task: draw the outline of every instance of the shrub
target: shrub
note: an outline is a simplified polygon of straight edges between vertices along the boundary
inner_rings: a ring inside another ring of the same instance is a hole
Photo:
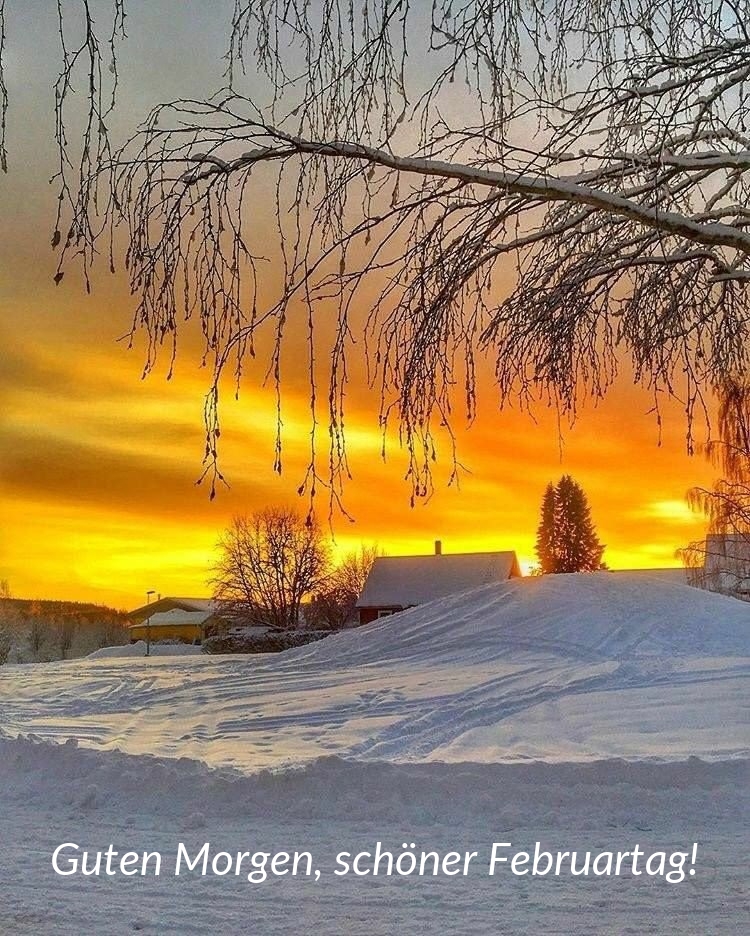
[[[270,631],[263,634],[259,634],[236,632],[223,635],[217,635],[204,640],[202,646],[204,652],[212,654],[242,653],[246,654],[275,653],[302,646],[321,639],[329,635],[330,631],[314,630],[294,630],[292,631]]]

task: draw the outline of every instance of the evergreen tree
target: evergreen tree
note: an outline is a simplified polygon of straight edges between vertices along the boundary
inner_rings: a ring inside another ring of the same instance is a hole
[[[601,569],[604,547],[599,541],[590,513],[590,509],[584,490],[568,475],[564,475],[556,486],[548,485],[542,503],[540,524],[537,533],[537,551],[541,573],[571,573]]]
[[[537,530],[536,553],[539,560],[539,571],[544,574],[555,571],[554,537],[555,527],[555,515],[556,501],[554,484],[548,483],[542,502],[540,522]]]

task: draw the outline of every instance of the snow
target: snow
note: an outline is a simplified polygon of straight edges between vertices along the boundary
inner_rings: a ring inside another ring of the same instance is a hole
[[[86,657],[87,660],[98,659],[107,659],[145,657],[147,646],[145,641],[140,640],[129,644],[101,648],[93,652]],[[175,643],[167,643],[151,642],[150,656],[185,656],[200,655],[202,651],[201,647],[187,644]]]
[[[144,620],[129,626],[134,627],[142,627],[147,622],[150,627],[172,626],[176,624],[191,624],[199,626],[213,616],[213,612],[209,611],[185,611],[178,608],[174,608],[167,611],[155,613]]]
[[[213,599],[207,598],[196,598],[174,597],[166,596],[157,599],[132,611],[131,614],[137,614],[142,615],[143,612],[155,613],[174,609],[209,613],[216,610],[216,603]]]
[[[582,932],[740,933],[747,919],[746,820],[750,812],[750,605],[638,574],[596,574],[510,581],[466,592],[282,654],[224,657],[197,655],[94,657],[66,663],[3,667],[0,671],[0,842],[0,933],[290,933],[388,934],[419,929],[427,933]],[[598,880],[522,878],[508,874],[416,879],[335,877],[331,872],[337,852],[374,846],[377,841],[394,850],[414,841],[416,848],[473,849],[485,860],[492,842],[600,850],[605,848],[688,849],[698,842],[697,874],[681,884],[631,877]],[[250,886],[244,878],[61,878],[51,871],[50,856],[60,842],[77,842],[84,848],[156,849],[172,855],[181,840],[195,849],[209,840],[217,850],[309,849],[322,870],[321,881],[281,878]]]
[[[493,552],[396,557],[383,556],[375,559],[356,607],[373,607],[386,608],[396,606],[405,608],[488,584],[507,581],[514,573],[518,574],[518,564],[515,552]]]
[[[141,661],[90,658],[66,664],[11,668],[13,693],[1,693],[6,728],[60,740],[73,735],[88,746],[193,758],[247,770],[307,761],[323,754],[405,762],[442,761],[593,760],[612,757],[672,759],[746,757],[750,664],[750,606],[732,599],[643,577],[602,574],[521,579],[460,594],[279,655],[212,657],[170,655],[197,649],[166,644],[167,655]],[[121,648],[142,657],[145,648]]]

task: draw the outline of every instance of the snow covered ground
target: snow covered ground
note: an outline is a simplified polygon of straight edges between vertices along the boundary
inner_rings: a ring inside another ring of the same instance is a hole
[[[115,646],[104,647],[94,651],[87,656],[88,660],[139,657],[146,657],[147,641],[140,640],[133,643]],[[182,643],[152,642],[148,656],[179,656],[200,655],[202,651],[201,647]]]
[[[284,654],[252,657],[177,656],[106,658],[0,669],[0,841],[0,933],[297,933],[389,934],[415,931],[463,933],[745,933],[750,914],[746,861],[750,791],[750,605],[642,576],[601,574],[515,581],[456,596]],[[310,850],[322,872],[320,880],[283,877],[252,885],[243,877],[60,877],[51,870],[51,852],[63,841],[89,849],[154,850],[173,856],[180,840],[195,850],[209,840],[216,851]],[[487,876],[487,861],[493,841],[520,848],[593,849],[687,850],[698,842],[696,874],[675,885],[659,877]],[[467,877],[334,876],[335,854],[373,847],[378,840],[387,848],[476,850],[476,866]]]

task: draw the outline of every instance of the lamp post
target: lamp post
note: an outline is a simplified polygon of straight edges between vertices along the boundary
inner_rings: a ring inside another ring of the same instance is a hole
[[[146,633],[147,639],[146,656],[150,656],[150,646],[151,640],[150,621],[151,615],[149,612],[146,622]],[[155,594],[155,590],[149,590],[146,592],[147,598],[147,607],[151,602],[151,596]]]

